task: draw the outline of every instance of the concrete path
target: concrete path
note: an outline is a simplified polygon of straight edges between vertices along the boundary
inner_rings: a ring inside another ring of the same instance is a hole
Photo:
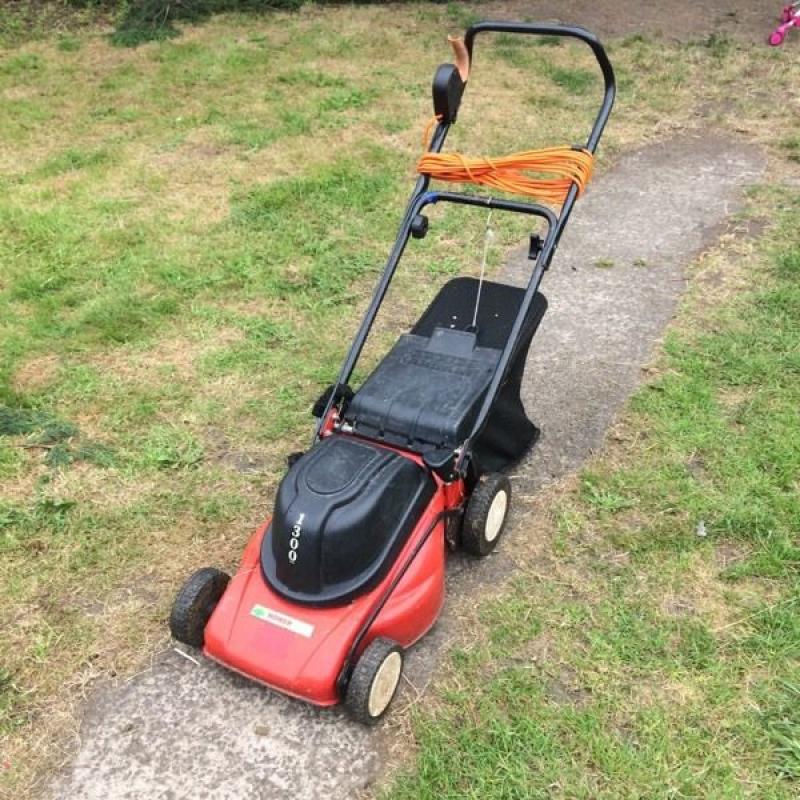
[[[742,204],[742,187],[757,180],[764,167],[758,150],[729,140],[706,137],[681,139],[652,146],[621,159],[610,174],[597,180],[578,206],[543,288],[551,306],[533,346],[524,387],[530,416],[544,429],[541,443],[527,461],[516,469],[516,490],[526,493],[573,469],[599,444],[615,412],[633,389],[683,290],[683,267],[717,236],[723,221]],[[74,761],[50,788],[49,797],[68,800],[340,800],[369,784],[381,770],[382,734],[351,724],[337,711],[320,712],[267,691],[204,661],[196,663],[169,651],[156,659],[152,669],[128,682],[99,691],[89,700]],[[444,642],[458,625],[458,599],[472,593],[488,579],[493,583],[513,568],[514,528],[512,524],[497,554],[484,563],[453,558],[449,572],[449,600],[440,624],[409,656],[408,674],[415,687],[424,686]],[[529,267],[523,254],[513,254],[504,277],[520,282]]]
[[[620,160],[611,173],[596,181],[576,207],[552,266],[541,284],[550,306],[531,349],[523,390],[525,404],[532,418],[544,432],[523,473],[527,489],[574,470],[601,441],[612,417],[640,380],[642,369],[671,317],[684,286],[684,267],[697,255],[718,240],[727,218],[742,206],[742,188],[759,180],[765,165],[763,157],[754,146],[706,135],[687,136],[647,147]],[[510,259],[507,279],[524,282],[528,266],[523,252]]]

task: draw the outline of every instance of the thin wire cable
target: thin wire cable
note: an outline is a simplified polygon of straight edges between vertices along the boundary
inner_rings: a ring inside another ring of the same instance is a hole
[[[487,217],[484,239],[484,245],[482,258],[480,275],[472,323],[472,328],[477,329],[477,319],[482,290],[487,262],[489,246],[493,236],[493,232],[491,228],[491,220],[493,211],[490,207]]]

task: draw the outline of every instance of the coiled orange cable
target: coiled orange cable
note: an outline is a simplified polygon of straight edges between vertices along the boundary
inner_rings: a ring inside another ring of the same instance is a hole
[[[478,157],[466,157],[459,153],[424,153],[417,163],[417,172],[438,180],[454,182],[466,182],[485,185],[507,193],[530,196],[548,204],[562,205],[572,185],[577,185],[579,197],[592,177],[594,158],[588,150],[568,147],[552,147],[543,149],[525,151],[498,158]],[[435,117],[426,129],[425,141],[432,125],[437,121]],[[527,173],[550,175],[555,177],[535,177]]]

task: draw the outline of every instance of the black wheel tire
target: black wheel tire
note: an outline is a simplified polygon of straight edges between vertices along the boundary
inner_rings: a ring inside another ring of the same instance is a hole
[[[345,708],[353,719],[363,724],[375,725],[387,711],[398,688],[403,666],[403,650],[397,643],[389,639],[379,637],[372,641],[363,652],[354,669],[347,688],[345,699]]]
[[[214,568],[207,567],[194,572],[180,589],[174,602],[169,622],[171,634],[176,640],[190,646],[199,648],[203,645],[205,628],[209,619],[231,579],[226,573]]]
[[[485,557],[494,550],[505,528],[511,501],[511,485],[507,476],[497,473],[489,473],[481,477],[475,487],[468,501],[464,516],[462,527],[461,543],[464,550],[477,557]]]

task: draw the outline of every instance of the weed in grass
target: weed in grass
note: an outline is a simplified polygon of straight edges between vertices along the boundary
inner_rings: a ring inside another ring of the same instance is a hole
[[[234,199],[232,216],[235,224],[253,230],[268,232],[281,230],[281,239],[273,238],[271,247],[263,253],[263,276],[271,294],[281,297],[295,296],[299,300],[312,296],[332,302],[343,293],[352,280],[365,272],[374,262],[369,254],[359,253],[345,242],[355,243],[357,234],[366,235],[381,203],[392,189],[392,181],[384,171],[367,171],[352,161],[343,161],[320,171],[317,175],[275,182],[250,190],[247,194]],[[291,272],[282,268],[290,259],[297,265]]]
[[[587,471],[582,475],[581,494],[585,501],[599,511],[613,514],[628,508],[634,504],[633,500],[616,491],[601,478],[593,475]]]
[[[145,465],[155,467],[159,469],[182,469],[195,466],[202,461],[204,453],[203,447],[189,431],[177,427],[157,426],[151,429],[147,438],[142,444],[142,460]]]
[[[330,88],[343,89],[347,88],[347,82],[342,78],[325,72],[303,68],[296,68],[278,75],[276,79],[279,84],[284,84],[302,89],[317,88]]]
[[[782,139],[779,146],[786,152],[789,159],[796,162],[800,162],[800,137],[796,136],[792,136]]]
[[[0,10],[0,41],[5,45],[15,44],[26,39],[31,34],[22,16],[14,13],[3,6]]]
[[[526,47],[521,37],[508,34],[498,34],[494,43],[494,49],[497,56],[508,64],[514,67],[523,69],[531,67],[534,62],[534,58],[530,47]]]
[[[229,123],[229,133],[225,140],[231,144],[244,146],[249,149],[256,150],[266,147],[276,140],[280,134],[273,130],[257,123],[248,121],[241,120]]]
[[[511,648],[518,647],[534,638],[542,629],[541,621],[536,612],[536,608],[523,596],[518,596],[512,601],[504,601],[496,604],[488,603],[483,610],[482,620],[488,627],[490,631],[490,641],[499,651],[508,652]]]
[[[788,279],[795,278],[800,276],[800,250],[796,249],[782,250],[777,259],[777,270],[779,278]]]
[[[15,712],[20,699],[21,692],[14,682],[13,677],[7,670],[0,666],[0,735],[11,733],[22,721]],[[0,528],[2,525],[2,516],[0,516]]]
[[[82,46],[82,43],[80,39],[74,36],[67,35],[63,35],[58,38],[57,47],[61,52],[76,52],[80,50]]]
[[[133,47],[152,41],[161,41],[177,36],[180,32],[175,26],[175,22],[196,22],[218,13],[240,11],[263,12],[279,9],[294,10],[299,8],[308,0],[196,0],[192,2],[180,4],[171,3],[166,0],[129,0],[124,6],[124,11],[110,40],[118,46]]]
[[[0,530],[17,525],[23,519],[23,514],[19,508],[13,505],[5,503],[1,503],[0,506]]]
[[[546,74],[556,85],[572,94],[582,95],[587,93],[594,87],[597,82],[597,77],[594,73],[584,69],[568,68],[553,66],[546,68]]]
[[[109,160],[109,154],[106,150],[85,151],[74,149],[69,149],[47,160],[40,170],[41,175],[49,177],[73,171],[81,170],[105,163]]]
[[[173,316],[179,307],[177,299],[164,294],[147,297],[120,293],[103,297],[88,302],[73,324],[68,326],[67,333],[79,332],[90,338],[117,343],[125,343],[135,341],[148,334],[151,326],[155,326],[160,318]]]
[[[249,371],[274,365],[276,360],[276,350],[280,348],[282,352],[278,359],[287,355],[296,348],[292,346],[298,341],[297,333],[291,325],[258,318],[238,318],[230,321],[245,333],[245,340],[230,346],[219,352],[209,354],[203,361],[203,368],[213,374],[235,372],[245,373]]]
[[[643,33],[636,33],[624,37],[619,41],[618,45],[620,48],[631,49],[642,49],[642,46],[647,44],[648,39]]]
[[[796,662],[800,656],[800,588],[795,588],[793,594],[774,603],[762,606],[754,611],[746,620],[746,627],[750,627],[750,632],[740,643],[745,650],[759,654],[761,659],[779,666],[786,663],[790,659]]]
[[[76,501],[54,498],[40,493],[34,501],[27,506],[6,503],[0,504],[0,553],[17,552],[30,550],[35,554],[46,548],[40,537],[57,536],[65,531],[70,514],[76,506]]]
[[[308,114],[298,111],[290,109],[283,109],[279,114],[278,118],[282,135],[289,137],[304,135],[310,133],[313,125],[313,121]]]
[[[774,745],[774,766],[779,775],[791,780],[800,780],[800,684],[781,680],[776,686],[762,687],[763,703],[761,718]]]
[[[749,577],[774,578],[785,578],[800,574],[800,545],[793,540],[790,535],[772,533],[758,542],[758,547],[752,555],[737,562],[726,569],[720,577],[733,581]]]
[[[550,36],[546,35],[536,37],[534,41],[535,45],[541,47],[561,47],[564,43],[564,38],[557,36]]]
[[[57,445],[49,449],[45,458],[45,462],[49,467],[57,469],[65,467],[73,462],[74,458],[71,450],[68,446],[62,445]]]
[[[225,523],[235,518],[246,510],[246,503],[244,499],[240,497],[231,497],[214,496],[201,499],[198,506],[198,516],[201,521],[207,524],[217,522]]]
[[[144,76],[136,64],[129,62],[114,67],[104,74],[97,87],[104,93],[111,94],[125,89],[129,89],[133,90],[142,84],[144,80]]]
[[[10,57],[0,62],[0,75],[9,76],[24,80],[25,78],[36,74],[43,70],[44,63],[41,57],[33,53],[21,53]]]
[[[283,138],[302,135],[310,132],[312,128],[312,116],[302,111],[287,109],[282,109],[274,117],[271,124],[264,124],[248,120],[232,120],[227,123],[228,133],[225,140],[231,144],[243,146],[251,150],[259,150],[268,146]]]
[[[140,16],[127,15],[110,37],[110,41],[114,44],[121,47],[136,47],[147,42],[168,40],[179,35],[180,31],[171,24],[168,13],[168,6],[164,6],[160,1],[152,4],[155,10],[151,13],[144,13]],[[144,4],[135,4],[131,7],[138,11],[137,7]]]
[[[342,111],[353,108],[359,108],[367,104],[371,98],[370,93],[350,88],[336,88],[326,97],[321,101],[320,106],[321,111]]]
[[[0,438],[0,480],[6,480],[11,481],[20,476],[25,470],[26,466],[23,449],[9,446]]]

